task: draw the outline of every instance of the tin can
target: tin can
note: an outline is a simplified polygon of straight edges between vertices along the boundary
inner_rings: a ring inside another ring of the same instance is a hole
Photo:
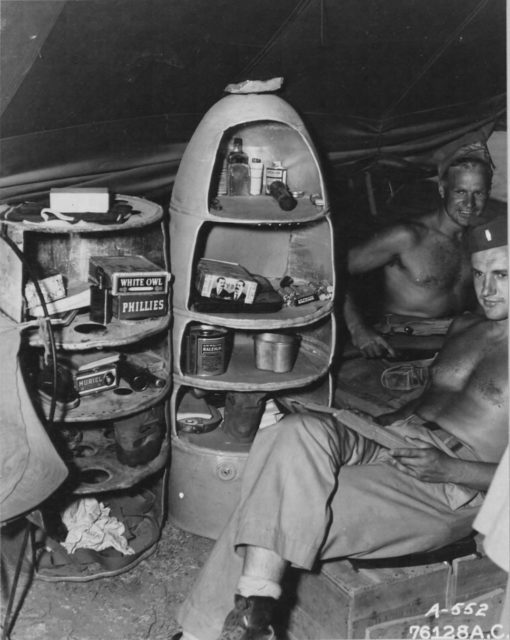
[[[200,324],[190,328],[186,338],[185,373],[191,375],[195,375],[205,377],[219,375],[225,372],[228,362],[228,343],[229,331],[224,328],[210,325]]]
[[[273,161],[272,166],[266,167],[265,174],[265,189],[266,195],[270,195],[270,185],[275,181],[279,181],[286,185],[287,183],[287,169],[283,167],[282,162],[280,161]]]
[[[299,346],[299,340],[298,336],[285,334],[273,333],[261,333],[254,336],[255,358],[255,364],[257,369],[268,370],[278,373],[283,373],[291,371],[294,365],[298,354]]]

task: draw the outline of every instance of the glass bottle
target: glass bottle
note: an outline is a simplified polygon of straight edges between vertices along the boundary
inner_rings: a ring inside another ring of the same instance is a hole
[[[243,150],[243,142],[241,138],[234,138],[233,145],[233,150],[227,155],[228,181],[228,195],[233,196],[238,196],[249,195],[250,183],[250,172],[248,156]]]

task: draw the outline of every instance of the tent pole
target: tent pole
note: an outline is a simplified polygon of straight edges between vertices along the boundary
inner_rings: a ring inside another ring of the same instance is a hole
[[[372,216],[376,217],[378,214],[374,194],[372,180],[370,171],[365,171],[365,185],[367,193],[368,200],[370,212]]]

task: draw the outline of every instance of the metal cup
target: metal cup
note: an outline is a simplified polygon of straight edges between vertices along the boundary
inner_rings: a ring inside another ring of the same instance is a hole
[[[274,333],[264,333],[254,336],[255,362],[257,368],[263,370],[269,370],[274,372],[283,373],[291,371],[294,365],[299,349],[299,341],[298,337],[294,335]]]

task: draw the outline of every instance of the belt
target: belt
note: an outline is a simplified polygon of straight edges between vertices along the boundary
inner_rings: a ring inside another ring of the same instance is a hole
[[[467,446],[455,436],[447,432],[441,427],[437,423],[430,421],[426,421],[422,425],[431,431],[435,432],[436,437],[440,438],[443,443],[453,452],[457,452],[464,447]]]

